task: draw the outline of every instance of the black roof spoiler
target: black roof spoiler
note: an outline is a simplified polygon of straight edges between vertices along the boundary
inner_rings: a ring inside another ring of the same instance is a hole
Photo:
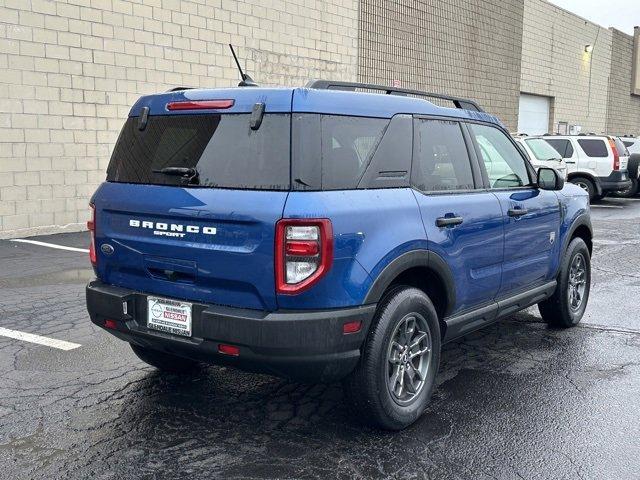
[[[399,95],[403,96],[410,95],[432,98],[449,101],[453,103],[456,108],[481,112],[485,112],[475,101],[468,99],[416,90],[379,85],[354,82],[350,82],[326,80],[311,80],[306,84],[306,88],[330,90],[357,91],[355,89],[362,89],[378,91],[390,95]]]

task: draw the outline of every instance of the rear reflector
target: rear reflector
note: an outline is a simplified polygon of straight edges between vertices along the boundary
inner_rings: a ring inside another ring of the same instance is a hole
[[[171,111],[182,110],[191,110],[214,109],[226,109],[231,108],[234,104],[234,99],[224,99],[222,100],[210,100],[188,101],[171,102],[167,104],[167,109]]]
[[[235,356],[239,356],[240,351],[239,347],[231,345],[223,344],[219,344],[218,347],[218,352],[227,355]]]
[[[344,324],[343,325],[343,334],[347,334],[356,333],[360,331],[362,327],[362,322],[360,321],[351,321],[353,322],[348,322]]]
[[[110,329],[117,329],[118,327],[118,325],[116,321],[115,320],[107,319],[104,323],[104,327]]]

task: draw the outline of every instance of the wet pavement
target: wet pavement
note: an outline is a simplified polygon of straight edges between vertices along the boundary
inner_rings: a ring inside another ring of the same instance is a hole
[[[92,275],[86,254],[0,240],[0,327],[79,343],[82,347],[64,351],[0,336],[0,479],[88,478],[99,479],[148,478],[461,478],[627,479],[640,477],[640,320],[637,305],[640,294],[640,200],[611,199],[592,209],[596,235],[591,299],[583,324],[568,331],[548,329],[534,308],[445,346],[436,392],[429,410],[415,425],[400,433],[385,433],[361,426],[349,415],[339,385],[303,385],[222,368],[206,367],[191,376],[162,375],[139,361],[125,344],[91,324],[84,308],[84,285]],[[82,248],[87,244],[86,234],[64,234],[38,238],[42,241]]]

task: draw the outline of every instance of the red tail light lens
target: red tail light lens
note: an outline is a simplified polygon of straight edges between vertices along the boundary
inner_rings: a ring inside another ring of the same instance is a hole
[[[89,254],[90,260],[93,266],[97,266],[96,243],[96,214],[94,205],[90,205],[90,219],[87,223],[87,229],[89,230],[91,238],[90,243]]]
[[[220,109],[226,109],[231,108],[234,104],[234,99],[224,99],[222,100],[204,100],[171,102],[167,104],[167,109],[171,111],[184,110]]]
[[[620,162],[619,153],[616,146],[614,139],[610,138],[608,139],[613,155],[614,158],[613,163],[613,170],[620,170]]]
[[[281,219],[276,226],[276,240],[275,265],[276,287],[277,293],[284,294],[297,294],[311,287],[330,269],[333,261],[333,234],[331,222],[327,219]]]

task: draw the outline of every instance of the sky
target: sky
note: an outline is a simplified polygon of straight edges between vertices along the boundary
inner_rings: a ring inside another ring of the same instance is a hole
[[[634,26],[640,26],[640,0],[550,0],[550,2],[575,13],[587,19],[604,27],[614,27],[628,34],[633,34]]]

